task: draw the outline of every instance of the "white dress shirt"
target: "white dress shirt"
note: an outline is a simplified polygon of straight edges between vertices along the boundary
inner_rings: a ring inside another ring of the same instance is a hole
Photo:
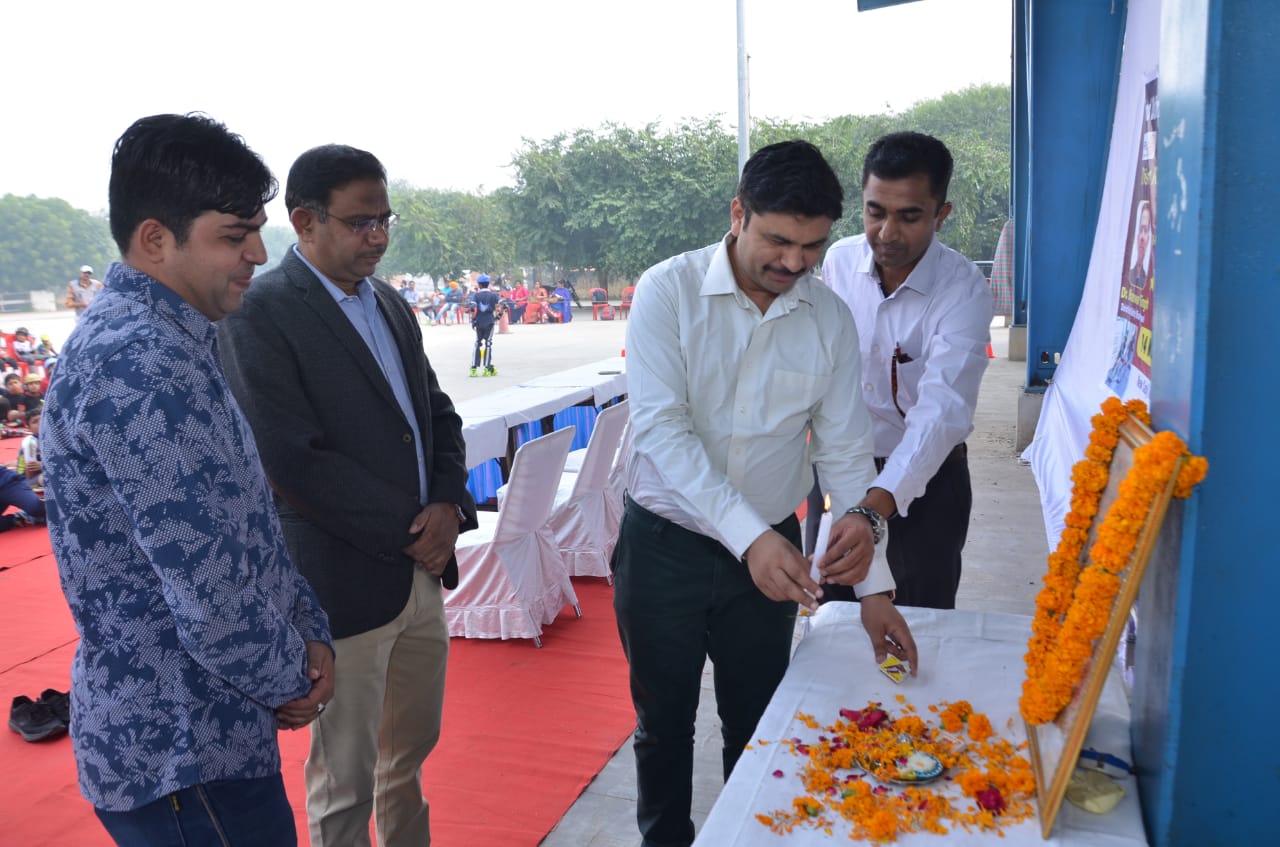
[[[816,464],[824,489],[831,492],[833,513],[840,515],[863,498],[874,476],[870,423],[862,399],[856,331],[847,308],[818,280],[807,274],[763,314],[736,284],[727,251],[732,235],[720,243],[675,257],[647,270],[637,285],[627,332],[627,378],[634,443],[627,469],[628,493],[639,505],[687,529],[716,539],[739,558],[762,533],[794,512],[812,486],[811,464]],[[854,587],[859,597],[896,587],[883,557],[877,556],[866,579]]]
[[[987,357],[994,298],[980,270],[968,259],[935,239],[914,269],[893,294],[885,298],[865,234],[840,240],[829,248],[823,264],[823,280],[850,307],[857,327],[862,363],[860,383],[871,418],[876,457],[888,459],[873,485],[893,493],[899,514],[906,515],[913,500],[922,495],[948,454],[972,432],[974,411]],[[891,390],[894,350],[902,352],[897,365],[897,407]]]

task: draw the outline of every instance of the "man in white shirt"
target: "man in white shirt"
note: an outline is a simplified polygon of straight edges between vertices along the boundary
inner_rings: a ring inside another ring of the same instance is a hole
[[[865,234],[840,240],[829,249],[823,264],[823,279],[852,310],[860,346],[862,392],[871,418],[878,474],[867,499],[875,510],[890,517],[886,555],[897,586],[896,602],[901,605],[954,609],[972,501],[965,439],[971,431],[979,388],[986,366],[994,304],[989,286],[974,263],[934,238],[952,208],[946,197],[954,162],[944,143],[921,133],[901,132],[881,137],[868,150],[862,173]],[[827,599],[853,599],[837,587]]]
[[[637,285],[627,335],[629,396],[634,442],[627,469],[628,495],[614,559],[616,612],[637,714],[638,823],[646,846],[691,845],[695,831],[690,818],[693,736],[703,665],[711,657],[724,744],[724,776],[730,773],[788,665],[797,603],[813,610],[823,592],[799,550],[799,524],[793,513],[809,488],[811,462],[831,495],[836,515],[828,554],[817,564],[822,581],[855,586],[877,662],[890,652],[916,665],[916,649],[908,627],[890,601],[894,583],[883,561],[874,566],[872,554],[885,522],[862,502],[874,475],[870,426],[859,388],[856,331],[846,307],[810,273],[843,209],[841,184],[818,150],[807,142],[791,141],[764,147],[747,162],[731,208],[731,231],[722,242],[665,261],[647,271]]]

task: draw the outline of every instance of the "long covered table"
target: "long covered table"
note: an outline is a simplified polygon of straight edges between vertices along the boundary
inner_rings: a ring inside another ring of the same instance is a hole
[[[625,357],[613,357],[528,380],[519,387],[548,388],[587,388],[591,390],[592,400],[595,406],[602,406],[614,398],[626,394]]]
[[[571,423],[579,427],[573,447],[585,447],[596,408],[626,394],[625,358],[613,357],[535,378],[520,384],[457,403],[455,407],[463,422],[463,434],[466,447],[466,465],[473,475],[468,487],[479,502],[487,500],[505,479],[519,442]],[[565,417],[568,409],[581,413],[553,422],[557,415]],[[541,430],[525,425],[542,422]],[[497,460],[498,466],[493,466],[490,460]]]
[[[1017,744],[1026,740],[1017,708],[1031,618],[1006,614],[902,608],[919,648],[921,674],[896,686],[877,670],[856,603],[830,603],[800,625],[809,629],[757,729],[755,738],[769,742],[795,738],[814,739],[819,733],[795,718],[798,712],[812,715],[822,726],[832,724],[841,708],[860,709],[873,699],[891,710],[902,708],[895,695],[902,695],[925,716],[929,705],[944,701],[968,700],[976,711],[985,713],[998,733]],[[781,837],[756,820],[755,815],[791,808],[793,798],[805,794],[797,773],[801,764],[784,743],[753,744],[740,760],[700,832],[695,847],[805,847],[847,842],[848,824],[837,820],[833,838],[816,829],[798,828]],[[1033,818],[996,833],[968,832],[955,826],[948,835],[914,834],[901,835],[896,843],[908,847],[936,847],[958,845],[1069,845],[1083,847],[1139,847],[1146,844],[1135,778],[1122,781],[1126,796],[1109,815],[1092,815],[1064,801],[1050,840],[1041,839],[1039,820]],[[1129,709],[1118,672],[1111,673],[1084,746],[1129,760]]]

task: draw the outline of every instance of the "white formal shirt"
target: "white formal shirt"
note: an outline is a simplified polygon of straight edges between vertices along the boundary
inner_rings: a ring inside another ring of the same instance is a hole
[[[893,493],[899,514],[907,515],[912,501],[922,494],[948,454],[972,432],[974,411],[985,366],[994,304],[990,289],[980,270],[968,259],[935,239],[914,269],[893,294],[885,298],[865,234],[840,240],[829,248],[823,263],[822,278],[851,309],[860,341],[862,389],[874,433],[875,456],[888,459],[873,485]],[[897,367],[897,407],[891,387],[895,351],[901,351]]]
[[[646,271],[637,285],[627,332],[627,379],[634,442],[627,469],[628,494],[641,506],[685,528],[716,539],[739,558],[758,537],[797,509],[812,485],[811,464],[816,464],[824,489],[831,492],[833,513],[839,515],[862,500],[875,474],[869,421],[861,396],[856,332],[847,308],[821,282],[806,274],[762,314],[736,284],[727,251],[730,235],[723,242],[670,259]],[[877,556],[866,579],[854,587],[859,597],[896,587],[883,557]]]

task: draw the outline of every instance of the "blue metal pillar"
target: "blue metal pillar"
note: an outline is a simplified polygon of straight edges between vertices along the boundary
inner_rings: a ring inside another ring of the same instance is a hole
[[[1011,125],[1011,213],[1015,223],[1014,238],[1013,312],[1011,325],[1026,328],[1029,272],[1028,238],[1021,234],[1025,227],[1018,222],[1030,220],[1031,197],[1030,166],[1031,137],[1030,128],[1030,47],[1029,38],[1030,0],[1013,0],[1013,57]]]
[[[1016,267],[1026,275],[1014,285],[1027,296],[1027,388],[1042,391],[1051,379],[1069,335],[1084,285],[1090,255],[1081,245],[1092,244],[1104,181],[1126,11],[1125,0],[1019,0],[1018,16],[1025,19],[1027,50],[1017,52],[1026,67],[1015,67],[1015,78],[1025,77],[1029,142],[1015,151],[1014,173],[1023,175],[1027,183],[1017,189],[1027,208],[1015,220],[1017,253],[1027,258]],[[1015,33],[1023,29],[1015,21]]]
[[[1280,303],[1280,239],[1276,235],[1276,196],[1280,183],[1280,81],[1275,65],[1280,33],[1280,4],[1270,0],[1163,0],[1161,13],[1159,169],[1152,391],[1153,423],[1181,434],[1211,465],[1208,477],[1185,507],[1175,502],[1140,596],[1141,621],[1135,669],[1134,744],[1148,834],[1156,846],[1280,844],[1280,722],[1276,651],[1280,636],[1280,557],[1275,530],[1280,454],[1274,443],[1280,407],[1267,354],[1275,340]]]

